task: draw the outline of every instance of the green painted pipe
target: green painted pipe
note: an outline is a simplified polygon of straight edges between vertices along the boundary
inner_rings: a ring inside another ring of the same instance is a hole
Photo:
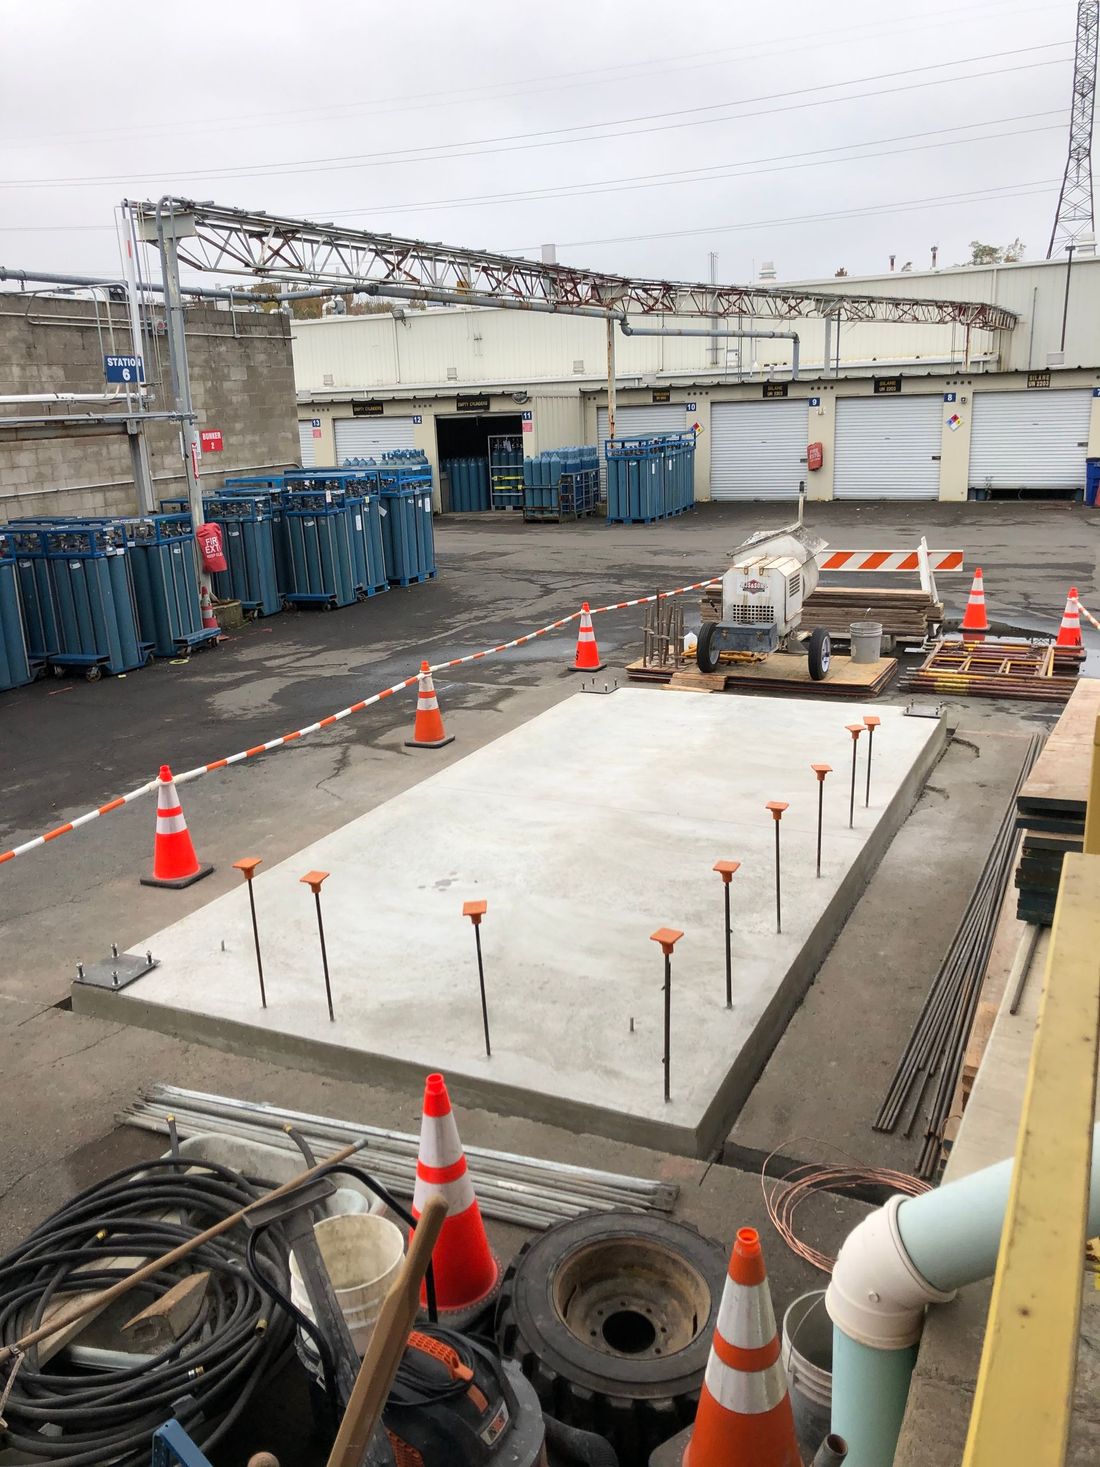
[[[1011,1186],[1013,1157],[912,1199],[895,1200],[863,1221],[845,1241],[825,1302],[834,1321],[831,1427],[848,1441],[847,1467],[892,1467],[905,1409],[926,1305],[963,1286],[991,1277],[995,1270]],[[1100,1128],[1094,1130],[1087,1236],[1100,1232]],[[895,1205],[892,1226],[886,1223]]]

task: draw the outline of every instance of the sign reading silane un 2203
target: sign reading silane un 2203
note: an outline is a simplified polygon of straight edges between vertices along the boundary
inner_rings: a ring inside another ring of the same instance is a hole
[[[139,356],[104,355],[104,374],[106,382],[119,383],[144,383],[143,359]]]

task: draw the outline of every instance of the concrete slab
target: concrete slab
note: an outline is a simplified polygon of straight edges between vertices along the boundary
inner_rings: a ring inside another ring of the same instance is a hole
[[[609,696],[576,695],[280,863],[255,881],[269,1008],[260,1009],[246,894],[233,890],[134,947],[153,950],[163,966],[119,994],[74,984],[74,1009],[336,1074],[408,1079],[440,1066],[459,1099],[687,1154],[706,1154],[719,1142],[942,747],[943,724],[881,707],[871,805],[846,829],[851,706],[654,694],[625,688]],[[686,931],[673,965],[672,1101],[662,1101],[662,958],[648,934],[666,924]],[[725,1009],[720,883],[710,867],[721,856],[743,861],[734,881],[735,1002]],[[464,900],[484,897],[490,903],[483,934],[494,1053],[484,1056],[472,932],[460,914]],[[330,1025],[325,1007],[312,898],[298,877],[315,868],[333,872],[323,894],[336,1016]],[[775,934],[773,827],[766,800],[784,800],[784,932]],[[814,878],[817,785],[808,764],[824,760],[838,771],[827,781],[823,877]]]

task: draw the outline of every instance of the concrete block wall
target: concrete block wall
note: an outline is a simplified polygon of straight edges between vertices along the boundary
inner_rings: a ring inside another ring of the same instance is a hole
[[[193,398],[200,428],[221,429],[225,451],[204,456],[202,481],[218,488],[228,474],[294,465],[298,459],[297,416],[288,318],[278,313],[231,313],[206,306],[193,306],[187,310],[187,336]],[[103,354],[130,351],[129,331],[123,304],[12,293],[0,294],[0,395],[52,392],[98,393],[111,390],[103,379]],[[0,521],[27,515],[131,513],[138,508],[125,436],[76,436],[60,427],[57,436],[20,442],[6,441],[0,432]],[[178,427],[171,423],[153,423],[146,429],[156,497],[181,493],[184,482]],[[172,409],[166,338],[160,332],[145,364],[149,409]],[[112,403],[56,405],[0,404],[0,418],[45,412],[58,416],[114,410]],[[153,310],[154,331],[163,318]]]

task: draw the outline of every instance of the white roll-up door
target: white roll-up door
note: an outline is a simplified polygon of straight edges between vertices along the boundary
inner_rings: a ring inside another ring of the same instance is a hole
[[[616,411],[616,436],[621,437],[686,431],[689,425],[684,404],[662,404],[654,405],[618,407]],[[597,408],[597,442],[599,458],[601,492],[606,493],[606,466],[604,456],[604,446],[609,434],[607,408]]]
[[[939,498],[942,396],[891,397],[838,398],[837,402],[834,456],[834,497],[838,499],[935,499]]]
[[[300,461],[303,468],[315,467],[317,442],[313,435],[314,431],[312,424],[309,420],[299,420],[298,427],[299,435]]]
[[[1085,486],[1087,443],[1092,403],[1091,390],[1058,390],[1043,389],[999,393],[978,391],[973,394],[969,478],[970,489],[1023,490],[1076,490]]]
[[[341,464],[349,457],[377,457],[382,451],[415,447],[413,419],[407,417],[355,418],[337,418],[334,425],[337,463]]]
[[[715,500],[762,500],[797,499],[799,482],[807,478],[806,465],[808,407],[805,401],[773,400],[752,402],[713,402],[711,408],[711,497]]]

